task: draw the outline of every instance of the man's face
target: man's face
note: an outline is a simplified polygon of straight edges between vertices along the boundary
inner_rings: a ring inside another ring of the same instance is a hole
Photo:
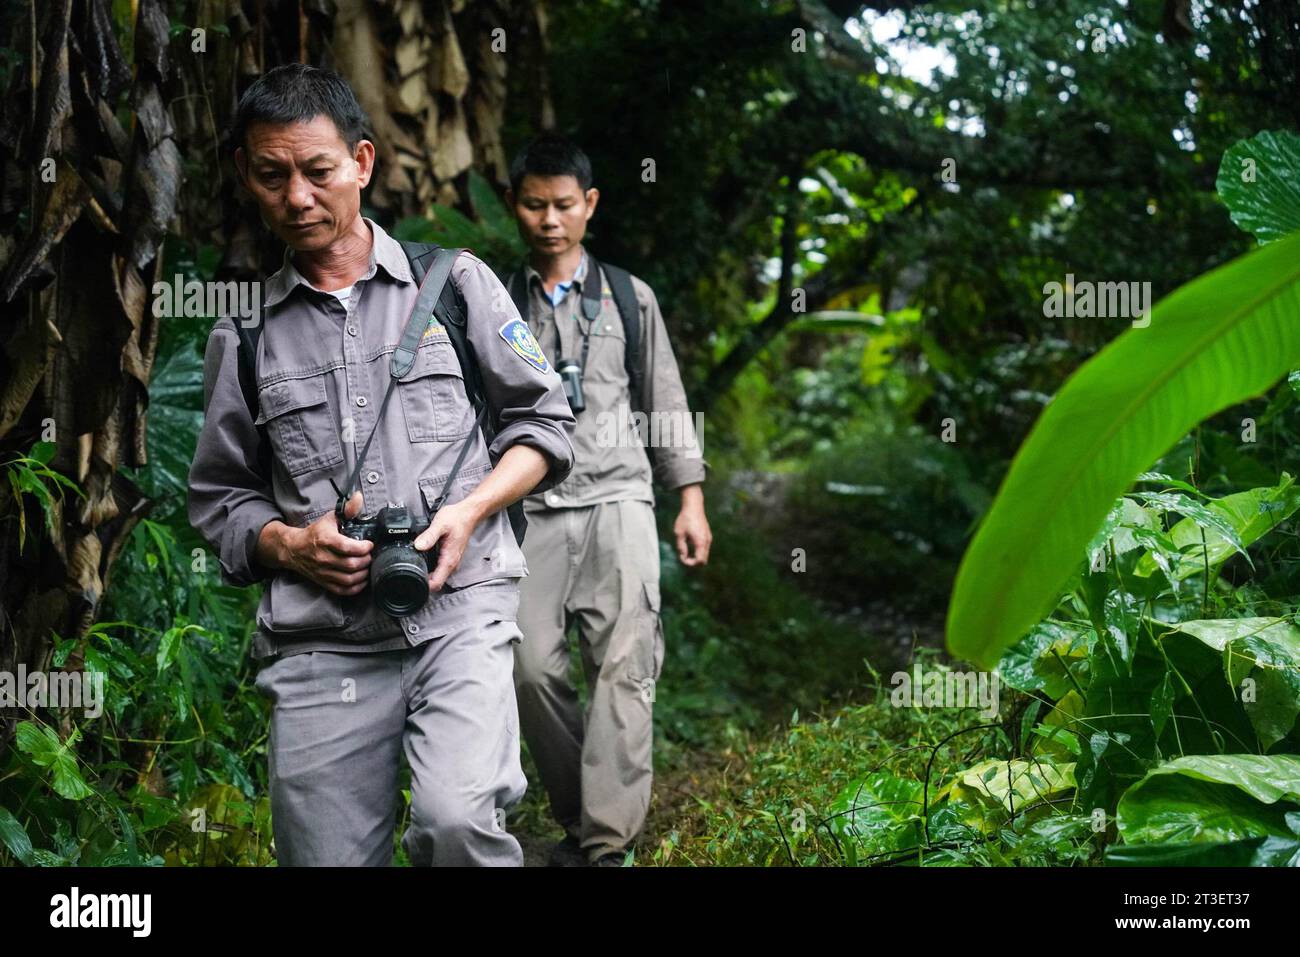
[[[584,237],[587,223],[595,210],[600,193],[593,188],[583,192],[576,177],[571,175],[547,176],[528,174],[522,178],[518,192],[510,196],[521,236],[532,250],[545,256],[558,256],[576,246]]]
[[[374,166],[374,145],[362,138],[350,152],[330,117],[320,114],[309,121],[288,124],[252,123],[246,133],[246,148],[236,149],[235,160],[245,186],[257,201],[264,223],[285,243],[299,252],[326,249],[352,228],[360,211],[360,192],[369,182]]]

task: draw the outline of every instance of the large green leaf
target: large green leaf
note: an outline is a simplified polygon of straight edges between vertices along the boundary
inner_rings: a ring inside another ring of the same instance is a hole
[[[1168,535],[1181,554],[1177,566],[1167,574],[1177,581],[1204,570],[1207,564],[1212,571],[1233,554],[1254,543],[1300,509],[1300,488],[1290,474],[1284,473],[1278,485],[1251,489],[1216,500],[1203,507],[1214,517],[1208,520],[1202,511],[1190,515],[1173,526]],[[1157,568],[1157,555],[1148,552],[1135,566],[1135,574],[1149,577]]]
[[[75,753],[75,744],[81,734],[75,729],[66,742],[60,740],[54,730],[47,726],[28,721],[18,723],[15,738],[19,750],[29,755],[36,765],[50,769],[52,787],[60,795],[71,800],[80,800],[95,793],[82,778]]]
[[[1160,531],[1159,517],[1129,497],[1123,497],[1115,503],[1098,531],[1087,546],[1086,556],[1090,559],[1100,550],[1110,545],[1117,556],[1140,546],[1135,530]]]
[[[1288,131],[1264,131],[1251,138],[1239,141],[1225,152],[1218,174],[1216,189],[1229,209],[1232,220],[1242,229],[1254,234],[1261,244],[1275,241],[1300,229],[1300,136]]]
[[[1075,674],[1073,682],[1067,667],[1080,668],[1081,660],[1088,654],[1095,639],[1094,631],[1085,625],[1070,624],[1049,620],[1039,624],[1023,639],[1011,647],[1001,658],[996,669],[1003,683],[1019,691],[1030,692],[1042,689],[1051,699],[1061,699],[1080,677]]]
[[[1279,644],[1295,655],[1300,656],[1300,630],[1286,618],[1239,618],[1235,619],[1213,619],[1188,621],[1169,626],[1174,630],[1193,635],[1219,652],[1224,652],[1232,642],[1249,637],[1260,637]]]
[[[23,826],[7,808],[0,806],[0,841],[16,859],[24,864],[31,865],[33,858],[33,847],[30,839]]]
[[[150,495],[162,501],[164,507],[153,512],[155,518],[185,512],[188,484],[188,472],[194,456],[196,440],[203,421],[203,356],[193,349],[179,348],[156,363],[149,384],[149,413],[147,427],[149,467],[139,473]]]
[[[958,572],[948,617],[947,640],[951,652],[987,667],[1054,607],[1060,590],[1119,495],[1145,469],[1203,418],[1267,389],[1300,361],[1300,239],[1298,235],[1251,252],[1177,290],[1154,307],[1146,327],[1132,327],[1074,374],[1047,407],[1017,455]]]
[[[842,843],[860,846],[869,854],[880,854],[913,848],[921,844],[922,834],[921,818],[923,789],[920,782],[898,777],[887,772],[877,771],[855,781],[841,791],[831,804],[830,829]]]
[[[1057,763],[1044,759],[1031,760],[991,758],[959,772],[951,782],[937,794],[936,798],[946,796],[955,802],[977,803],[981,802],[999,805],[1008,814],[1019,814],[1031,806],[1039,805],[1074,789],[1074,762]]]
[[[1300,861],[1300,841],[1276,836],[1252,838],[1233,842],[1215,843],[1199,841],[1115,845],[1106,849],[1105,863],[1110,866],[1159,867],[1236,867],[1259,866],[1297,866]]]
[[[1126,791],[1117,806],[1117,829],[1127,844],[1160,841],[1202,841],[1225,842],[1272,835],[1294,837],[1287,820],[1300,801],[1300,757],[1285,755],[1196,755],[1181,757],[1157,767]]]
[[[1300,629],[1286,618],[1242,618],[1183,622],[1173,627],[1177,631],[1192,635],[1222,655],[1225,677],[1229,686],[1238,692],[1245,678],[1252,677],[1256,683],[1251,695],[1242,694],[1243,705],[1265,749],[1275,744],[1289,733],[1300,713]]]

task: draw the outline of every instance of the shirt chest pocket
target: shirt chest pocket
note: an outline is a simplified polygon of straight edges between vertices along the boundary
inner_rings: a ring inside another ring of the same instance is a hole
[[[472,427],[474,419],[465,389],[461,367],[450,339],[444,332],[428,334],[421,342],[412,369],[398,381],[397,389],[410,441],[415,442],[450,441],[466,437]]]
[[[327,399],[326,373],[309,377],[282,380],[259,389],[259,413],[255,424],[267,426],[273,450],[288,473],[295,476],[314,470],[339,465],[344,457],[333,415]]]
[[[615,310],[603,309],[591,328],[587,366],[584,370],[584,378],[589,381],[606,382],[621,382],[626,379],[625,364],[625,332],[621,319]]]

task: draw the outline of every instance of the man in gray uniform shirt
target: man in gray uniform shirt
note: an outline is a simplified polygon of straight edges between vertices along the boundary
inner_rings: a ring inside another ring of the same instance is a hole
[[[507,283],[543,350],[556,362],[580,406],[574,435],[575,467],[565,482],[524,499],[530,526],[524,549],[535,572],[521,586],[520,624],[525,638],[516,648],[516,685],[523,731],[564,838],[553,848],[550,863],[556,866],[619,866],[643,830],[652,793],[652,709],[665,651],[660,616],[660,567],[652,482],[678,493],[681,505],[673,526],[678,561],[696,567],[706,564],[712,539],[701,490],[707,471],[665,322],[654,293],[642,279],[594,259],[582,242],[599,198],[588,157],[574,144],[558,134],[542,134],[521,151],[512,165],[509,199],[530,254]],[[589,694],[585,715],[569,677],[568,628],[576,621]],[[639,437],[627,429],[633,415],[644,417]]]
[[[525,794],[512,673],[520,579],[528,572],[504,508],[531,491],[553,487],[572,470],[574,420],[557,377],[490,269],[468,251],[456,256],[448,280],[464,299],[467,335],[498,430],[489,447],[480,433],[448,328],[430,313],[411,367],[394,385],[395,400],[386,404],[391,359],[411,315],[419,287],[402,246],[360,213],[360,194],[374,173],[375,147],[364,136],[367,120],[347,82],[333,73],[291,63],[256,80],[240,101],[233,132],[236,164],[268,227],[288,245],[282,268],[267,280],[255,369],[258,414],[253,418],[239,381],[239,334],[229,317],[215,323],[205,351],[205,419],[189,476],[189,519],[218,554],[224,580],[239,585],[267,582],[257,614],[254,656],[265,661],[255,685],[273,704],[269,749],[273,830],[281,865],[384,865],[392,863],[399,763],[403,749],[412,772],[410,825],[401,842],[413,864],[522,865],[521,847],[504,828],[505,811]],[[438,547],[426,604],[403,618],[378,608],[368,582],[375,544],[341,534],[333,506],[360,453],[359,489],[348,501],[345,517],[371,516],[390,502],[428,511],[455,473],[443,505],[413,544],[421,551]],[[258,461],[260,430],[270,440],[269,470]]]

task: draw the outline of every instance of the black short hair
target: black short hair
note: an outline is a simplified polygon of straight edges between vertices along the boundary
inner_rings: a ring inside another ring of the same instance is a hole
[[[554,176],[573,175],[584,193],[592,187],[593,175],[590,160],[578,146],[565,136],[551,131],[539,135],[529,142],[515,157],[510,168],[511,187],[517,194],[525,175]]]
[[[320,115],[329,116],[350,151],[354,151],[360,140],[368,137],[370,128],[369,119],[346,80],[336,72],[298,63],[289,63],[274,68],[258,78],[243,94],[238,104],[229,135],[230,148],[246,147],[246,136],[249,126],[256,122],[283,124],[307,122]]]

